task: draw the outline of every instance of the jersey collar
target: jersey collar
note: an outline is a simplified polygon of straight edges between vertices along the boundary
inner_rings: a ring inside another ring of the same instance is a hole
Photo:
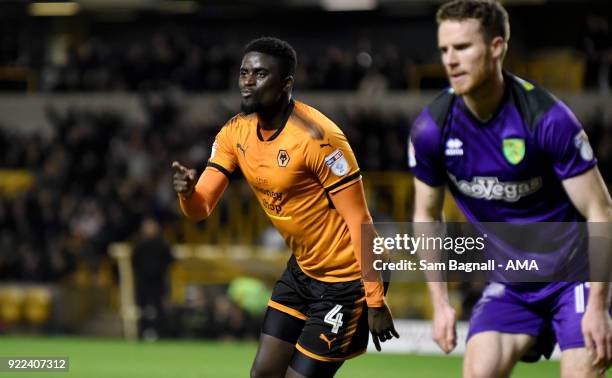
[[[269,139],[265,140],[262,135],[260,130],[260,126],[261,125],[257,124],[257,136],[260,141],[267,142],[271,141],[277,138],[278,136],[282,131],[285,127],[288,120],[293,111],[294,107],[294,101],[295,100],[291,99],[286,110],[285,115],[282,121],[280,126],[276,131]]]

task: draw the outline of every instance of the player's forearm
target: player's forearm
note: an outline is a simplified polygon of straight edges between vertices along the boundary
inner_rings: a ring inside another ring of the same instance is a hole
[[[448,287],[446,282],[428,282],[428,287],[433,306],[435,308],[439,307],[442,303],[448,303],[449,299],[448,291]]]
[[[441,277],[438,273],[430,272],[426,272],[427,283],[433,307],[436,309],[449,302],[448,287],[447,282],[442,282]],[[443,224],[438,224],[432,228],[434,222],[440,222],[443,218],[441,211],[438,216],[436,213],[428,212],[423,212],[414,216],[414,231],[415,235],[430,235],[442,232],[437,226],[441,226],[443,229]],[[435,262],[439,255],[438,253],[434,253],[433,256],[422,256],[426,252],[421,251],[417,251],[418,257],[423,257],[430,262]]]
[[[416,178],[414,179],[415,193],[415,207],[413,217],[413,222],[434,222],[443,220],[443,211],[445,188],[444,186],[432,187]]]
[[[373,269],[373,251],[362,251],[362,238],[366,245],[372,245],[372,239],[376,234],[371,218],[367,214],[359,222],[355,222],[349,226],[355,257],[359,265],[364,283],[364,288],[368,307],[382,307],[384,304],[384,287],[382,278],[380,272]],[[365,233],[362,235],[362,230]]]
[[[372,250],[367,250],[373,246],[373,239],[376,235],[372,219],[368,211],[362,184],[358,181],[342,190],[333,194],[331,198],[337,210],[345,221],[350,234],[352,244],[355,258],[359,266],[363,280],[368,307],[382,307],[384,304],[384,287],[382,278],[380,272],[373,268],[374,255]]]
[[[608,282],[592,282],[590,283],[588,304],[587,307],[597,310],[603,310],[607,311],[610,307],[611,304],[610,285]]]
[[[364,282],[364,287],[366,299],[367,306],[371,308],[376,308],[385,306],[384,291],[384,286],[382,282]]]
[[[590,217],[587,220],[589,240],[589,262],[591,270],[590,275],[592,281],[589,297],[596,296],[606,301],[606,302],[593,298],[595,304],[607,306],[604,308],[609,308],[610,303],[609,282],[612,281],[612,213],[612,206],[601,206],[597,210],[592,212]]]
[[[439,212],[439,217],[434,213],[424,211],[420,213],[416,212],[414,218],[413,231],[414,235],[419,235],[419,237],[427,238],[431,237],[436,238],[438,237],[443,238],[445,234],[445,223],[440,222],[443,213]],[[433,305],[436,307],[443,302],[448,302],[448,291],[445,272],[432,270],[426,270],[424,274],[429,290]],[[435,264],[441,262],[443,254],[436,250],[427,250],[419,249],[415,252],[422,262],[431,263]]]
[[[209,216],[212,211],[214,207],[214,204],[211,204],[211,201],[207,199],[206,195],[200,191],[196,188],[190,196],[186,197],[180,194],[178,195],[180,207],[184,215],[193,220],[198,221],[205,219]]]
[[[198,180],[191,195],[185,196],[179,194],[180,206],[184,214],[191,219],[198,221],[205,219],[211,214],[229,183],[227,176],[214,167],[207,167]]]

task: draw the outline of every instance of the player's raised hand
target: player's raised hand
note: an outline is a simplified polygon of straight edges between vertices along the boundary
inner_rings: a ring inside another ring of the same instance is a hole
[[[449,353],[456,347],[456,313],[452,306],[445,300],[442,300],[434,306],[434,313],[432,334],[432,338],[445,353]]]
[[[176,192],[186,197],[189,197],[193,191],[194,188],[197,181],[196,174],[197,173],[195,169],[190,169],[182,165],[179,162],[175,161],[172,164],[172,168],[174,172],[173,179],[173,187]]]
[[[586,348],[592,356],[593,365],[599,373],[603,375],[607,369],[612,363],[612,320],[607,308],[595,308],[587,306],[585,313],[582,320],[582,331]]]
[[[395,330],[392,316],[390,311],[386,304],[381,307],[368,307],[368,323],[375,347],[376,347],[377,351],[381,351],[380,343],[390,339],[394,336],[399,339],[399,333]]]

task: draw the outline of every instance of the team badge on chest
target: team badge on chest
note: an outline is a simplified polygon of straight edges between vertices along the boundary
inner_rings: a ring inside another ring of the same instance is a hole
[[[503,153],[507,161],[512,164],[516,165],[522,161],[525,155],[525,143],[524,139],[518,138],[508,138],[503,140]]]
[[[277,157],[278,166],[281,167],[285,167],[288,165],[290,158],[286,150],[279,150]]]

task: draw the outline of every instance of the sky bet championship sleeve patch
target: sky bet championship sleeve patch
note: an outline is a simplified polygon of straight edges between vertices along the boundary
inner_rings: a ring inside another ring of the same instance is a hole
[[[210,159],[213,159],[215,156],[217,148],[217,141],[215,140],[212,145],[210,156]]]
[[[350,168],[348,162],[344,156],[343,152],[339,149],[336,149],[335,151],[325,157],[325,163],[331,170],[335,175],[340,177],[345,176],[349,172]]]
[[[594,157],[593,151],[588,140],[588,138],[583,129],[574,137],[574,143],[575,147],[579,150],[581,158],[586,161],[592,161]]]
[[[411,139],[409,137],[408,144],[408,164],[410,168],[414,168],[417,164],[415,151],[414,146]]]

